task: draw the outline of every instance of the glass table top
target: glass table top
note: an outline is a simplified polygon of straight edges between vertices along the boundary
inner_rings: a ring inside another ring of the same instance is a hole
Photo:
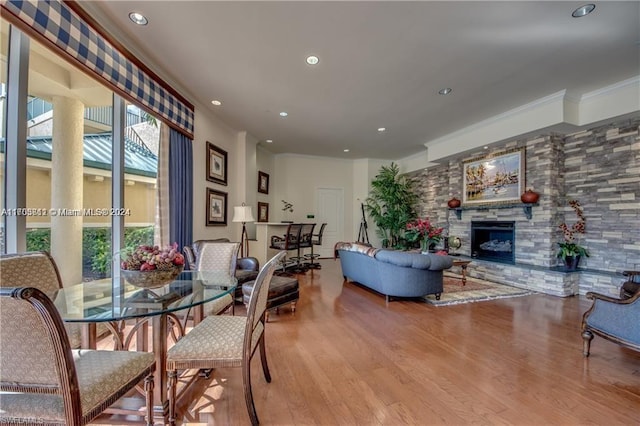
[[[113,283],[111,278],[83,283],[58,289],[52,298],[63,320],[67,322],[104,322],[146,317],[178,311],[209,302],[228,294],[233,294],[237,284],[237,279],[227,273],[219,271],[184,271],[172,282],[159,288],[145,289],[133,286],[123,279],[117,280]]]

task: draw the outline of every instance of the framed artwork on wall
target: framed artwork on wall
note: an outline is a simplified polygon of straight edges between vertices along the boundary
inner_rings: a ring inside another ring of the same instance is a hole
[[[269,220],[269,205],[268,203],[258,202],[258,217],[257,221],[260,222],[268,222]]]
[[[462,205],[487,205],[520,202],[520,196],[524,192],[525,182],[525,148],[518,148],[471,159],[463,162],[463,186],[462,190],[463,198]]]
[[[218,183],[223,185],[227,185],[227,152],[207,141],[206,146],[206,158],[207,180],[213,182]]]
[[[208,188],[207,189],[206,214],[206,226],[223,226],[227,225],[227,193]]]
[[[258,174],[258,192],[266,194],[268,194],[269,190],[269,176],[268,174],[261,171],[259,171]]]

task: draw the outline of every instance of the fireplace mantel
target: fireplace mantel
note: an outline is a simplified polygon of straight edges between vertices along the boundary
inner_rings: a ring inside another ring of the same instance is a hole
[[[462,210],[478,210],[501,209],[518,207],[522,207],[525,214],[528,220],[532,220],[532,207],[540,205],[538,203],[514,203],[510,204],[485,205],[479,206],[462,206],[455,208],[449,208],[450,211],[454,211],[459,221],[462,219]]]

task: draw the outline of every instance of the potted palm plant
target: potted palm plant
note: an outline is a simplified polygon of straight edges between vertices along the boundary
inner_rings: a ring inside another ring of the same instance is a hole
[[[579,220],[570,227],[565,223],[560,224],[559,227],[563,234],[563,241],[558,243],[559,247],[557,255],[564,263],[566,270],[576,270],[581,257],[589,257],[589,253],[587,249],[579,244],[580,235],[584,234],[586,229],[585,226],[586,220],[584,216],[582,207],[577,200],[571,200],[569,204],[574,210]]]
[[[407,223],[416,217],[415,208],[418,198],[414,191],[413,182],[400,175],[399,168],[394,162],[389,166],[382,166],[378,174],[371,182],[371,190],[369,196],[365,201],[365,207],[377,227],[377,234],[381,239],[383,247],[401,247],[402,239]]]

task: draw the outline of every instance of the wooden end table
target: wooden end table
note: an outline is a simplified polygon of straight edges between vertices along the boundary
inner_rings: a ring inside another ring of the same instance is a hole
[[[453,262],[453,266],[459,266],[461,267],[462,283],[463,286],[466,285],[466,274],[467,266],[472,262],[469,260],[454,260]]]

